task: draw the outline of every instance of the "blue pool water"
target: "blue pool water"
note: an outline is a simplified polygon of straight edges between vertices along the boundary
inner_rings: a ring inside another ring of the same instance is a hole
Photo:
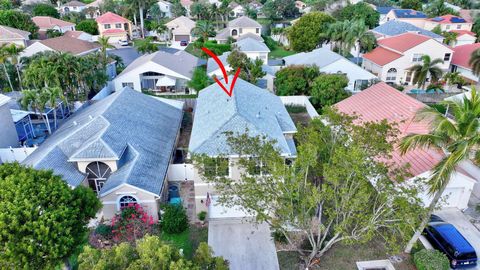
[[[417,94],[434,93],[438,92],[442,92],[442,91],[435,89],[429,89],[425,90],[421,89],[414,89],[410,90],[410,93]]]

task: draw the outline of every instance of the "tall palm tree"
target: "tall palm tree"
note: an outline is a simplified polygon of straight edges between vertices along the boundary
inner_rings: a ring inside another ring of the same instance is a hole
[[[204,21],[197,21],[195,27],[192,29],[192,33],[193,35],[202,37],[202,38],[204,42],[208,41],[208,38],[211,36],[215,35],[215,33],[213,25],[208,21],[202,20]]]
[[[11,79],[9,75],[6,66],[7,61],[8,63],[8,58],[9,58],[8,54],[6,50],[7,44],[3,44],[0,48],[0,63],[3,67],[7,80],[12,91],[14,90]]]
[[[469,63],[472,69],[473,74],[477,75],[475,76],[480,76],[480,48],[473,51],[470,57]]]
[[[449,45],[451,45],[457,41],[457,38],[458,34],[454,32],[449,32],[445,31],[441,33],[444,38],[443,43]]]
[[[19,82],[20,89],[23,90],[21,77],[20,72],[20,62],[19,58],[20,54],[24,49],[24,47],[22,46],[18,46],[15,44],[11,44],[9,45],[4,48],[6,56],[8,57],[12,65],[15,67],[17,74]]]
[[[50,88],[46,88],[42,89],[44,95],[48,105],[52,110],[53,108],[54,122],[54,128],[56,131],[57,127],[57,110],[58,100],[60,100],[65,101],[63,93],[61,88],[57,87],[48,87]]]
[[[428,107],[418,112],[417,119],[427,119],[431,120],[431,131],[427,134],[412,134],[404,137],[400,144],[400,149],[403,154],[414,148],[431,148],[441,150],[444,154],[444,158],[437,164],[433,167],[431,176],[427,180],[429,194],[434,196],[428,208],[428,214],[422,220],[421,224],[408,244],[405,251],[410,252],[413,245],[415,243],[425,227],[441,196],[445,190],[452,175],[462,161],[480,157],[480,98],[477,93],[476,89],[472,89],[470,99],[466,95],[463,100],[447,101],[442,102],[449,108],[449,113],[454,116],[454,121],[433,108]]]
[[[31,109],[36,113],[41,115],[40,116],[42,120],[45,124],[47,128],[49,134],[51,134],[51,128],[44,115],[45,110],[48,99],[44,91],[38,90],[32,90],[28,89],[22,91],[22,99],[21,97],[20,102],[21,106],[26,110]]]
[[[424,89],[426,82],[428,77],[430,77],[432,82],[438,81],[442,76],[443,72],[440,67],[436,65],[445,62],[441,59],[438,58],[431,61],[431,57],[428,55],[423,55],[422,58],[422,64],[418,64],[413,66],[408,69],[413,72],[413,83],[418,85],[418,87]]]
[[[112,48],[114,48],[114,46],[109,43],[109,37],[103,36],[98,38],[98,43],[100,44],[101,48],[102,58],[102,62],[104,69],[106,68],[107,64],[107,57],[108,59],[107,53],[107,49]]]

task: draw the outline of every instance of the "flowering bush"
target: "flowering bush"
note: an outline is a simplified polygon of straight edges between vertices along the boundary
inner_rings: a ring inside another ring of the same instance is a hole
[[[139,204],[130,204],[127,206],[122,208],[120,213],[116,214],[111,220],[112,236],[112,240],[117,243],[124,242],[129,242],[133,244],[138,239],[142,237],[147,234],[153,234],[155,229],[153,217],[146,212]]]

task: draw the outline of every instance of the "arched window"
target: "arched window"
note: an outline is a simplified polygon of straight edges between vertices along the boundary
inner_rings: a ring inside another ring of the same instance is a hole
[[[238,35],[238,31],[235,29],[233,29],[231,33],[232,36],[237,36]]]
[[[386,80],[387,81],[396,81],[397,70],[395,68],[391,68],[387,71]]]
[[[106,164],[102,162],[93,162],[86,166],[87,177],[89,185],[97,194],[99,193],[104,184],[107,180],[111,173],[111,171],[110,167]]]
[[[138,203],[136,198],[132,196],[128,195],[126,195],[120,198],[118,203],[119,209],[120,210],[124,208],[129,206],[130,205],[134,205]]]

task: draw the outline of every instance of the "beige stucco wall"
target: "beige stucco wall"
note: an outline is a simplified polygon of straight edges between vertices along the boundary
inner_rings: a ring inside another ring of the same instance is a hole
[[[471,31],[472,25],[472,23],[454,23],[444,24],[440,24],[436,22],[430,21],[426,21],[424,27],[424,29],[428,30],[432,30],[433,29],[439,24],[442,31],[459,30],[464,30]]]
[[[109,42],[112,43],[118,42],[120,40],[126,40],[127,36],[125,34],[119,33],[117,34],[111,34],[105,35],[109,37],[110,37]],[[103,33],[105,30],[109,30],[107,29],[105,29],[105,24],[103,24],[97,23],[98,31],[99,29],[100,36],[104,36]],[[131,39],[132,37],[132,25],[130,21],[128,24],[128,30],[126,30]],[[126,23],[121,23],[121,28],[116,28],[115,23],[111,23],[110,25],[110,29],[124,29],[124,24]]]
[[[261,34],[261,28],[250,27],[246,28],[248,27],[239,28],[235,27],[236,28],[230,28],[230,35],[234,29],[237,30],[238,35],[232,37],[236,38],[240,37],[245,34],[250,33],[260,36]],[[257,32],[256,28],[257,30],[258,28],[258,34]],[[241,28],[241,32],[240,30]]]
[[[397,18],[394,14],[392,9],[385,17],[384,22],[386,22],[392,20],[397,20],[409,23],[421,28],[424,28],[426,19],[413,19]]]

